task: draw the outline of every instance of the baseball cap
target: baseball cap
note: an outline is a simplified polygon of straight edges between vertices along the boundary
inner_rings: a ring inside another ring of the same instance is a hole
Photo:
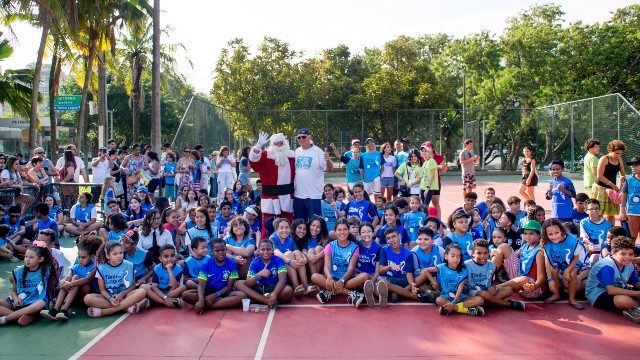
[[[365,143],[369,143],[367,142],[371,141],[375,142],[374,139],[369,137],[369,139],[368,137],[365,141]]]
[[[297,135],[311,135],[309,130],[306,128],[302,128],[297,131]]]
[[[253,214],[254,216],[258,216],[258,214],[254,206],[248,206],[244,211],[245,214]]]
[[[405,137],[406,138],[404,138],[400,141],[410,143],[411,142],[410,139]]]
[[[137,243],[139,239],[139,233],[136,231],[130,230],[121,235],[121,239],[126,240],[133,244]]]
[[[420,145],[420,149],[424,148],[428,150],[429,151],[433,151],[433,149],[428,142],[425,142]]]
[[[139,188],[138,186],[137,192],[143,192],[148,193],[148,188],[144,186],[140,186]]]
[[[353,138],[351,141],[352,146],[354,143],[361,143],[360,139],[356,138]]]
[[[630,161],[626,162],[626,165],[631,166],[635,166],[640,165],[640,156],[634,156]]]
[[[452,215],[452,222],[455,222],[458,218],[462,218],[463,217],[469,219],[472,217],[463,210],[460,210],[458,211]]]
[[[540,223],[536,220],[528,220],[525,225],[521,228],[519,230],[520,233],[524,233],[524,230],[528,230],[535,231],[539,234],[541,233],[541,227]]]

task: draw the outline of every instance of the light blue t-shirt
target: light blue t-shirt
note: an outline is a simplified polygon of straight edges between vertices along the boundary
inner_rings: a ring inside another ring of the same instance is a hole
[[[183,275],[190,278],[195,279],[198,277],[200,270],[203,265],[210,257],[209,255],[205,255],[202,259],[197,259],[190,255],[185,261],[185,265],[183,271]]]
[[[460,283],[468,278],[468,270],[464,266],[459,273],[457,270],[449,268],[446,263],[441,263],[436,266],[438,271],[436,280],[440,287],[440,294],[449,300],[453,300],[455,297]],[[458,301],[464,301],[467,291],[465,289]]]
[[[443,262],[444,254],[444,249],[440,246],[433,244],[430,253],[426,253],[417,245],[411,250],[413,254],[414,272],[414,276],[418,276],[421,270],[430,267],[434,267]]]
[[[594,305],[598,297],[602,294],[606,292],[606,286],[611,285],[620,288],[626,288],[627,284],[633,285],[640,280],[632,264],[625,266],[620,270],[614,259],[610,255],[596,262],[588,276],[585,288],[585,294],[590,303]]]
[[[554,269],[560,269],[560,271],[564,271],[569,265],[575,255],[580,255],[582,250],[580,245],[581,243],[573,234],[567,234],[564,241],[557,243],[547,241],[545,245],[545,255],[549,260],[549,262]],[[579,271],[582,268],[583,264],[581,260],[577,260],[576,267]]]
[[[12,271],[13,278],[18,296],[22,301],[24,306],[27,306],[37,301],[42,300],[46,301],[48,299],[47,294],[47,286],[50,272],[46,269],[44,278],[42,275],[42,270],[38,268],[36,271],[30,271],[22,265]],[[23,282],[23,275],[26,270],[27,274]]]
[[[105,288],[109,294],[114,295],[123,291],[130,287],[134,282],[134,267],[132,263],[124,259],[118,266],[111,266],[108,262],[100,264],[96,273],[96,277],[103,280]]]
[[[612,226],[610,222],[603,217],[599,223],[595,223],[588,218],[581,219],[580,226],[580,234],[583,239],[586,237],[594,246],[594,250],[598,251],[601,249],[601,245],[605,243],[607,234],[609,230]]]
[[[368,152],[364,152],[360,155],[363,161],[364,169],[364,182],[367,183],[371,182],[380,176],[381,169],[381,165],[383,161],[382,156],[380,152],[376,150],[376,151],[370,153]]]
[[[465,266],[468,271],[468,284],[470,288],[479,291],[486,291],[491,287],[493,280],[494,275],[496,271],[496,266],[492,262],[488,261],[483,265],[478,264],[472,260],[465,261]]]
[[[456,235],[454,231],[445,236],[443,242],[443,246],[445,247],[452,243],[457,243],[461,248],[464,261],[471,259],[473,250],[472,251],[473,235],[467,231],[463,236]]]
[[[332,276],[337,279],[342,278],[348,270],[350,261],[353,256],[359,256],[358,245],[350,241],[346,247],[342,247],[338,244],[338,240],[334,240],[325,247],[325,253],[331,253],[331,268],[330,272]]]
[[[299,250],[291,236],[288,236],[284,241],[284,242],[280,240],[280,239],[275,232],[269,238],[272,242],[274,246],[274,250],[278,250],[283,254],[287,252],[288,251],[294,251]]]
[[[171,289],[170,278],[168,270],[160,263],[154,267],[154,274],[152,278],[152,282],[158,284],[158,289],[165,291]],[[180,282],[183,270],[179,264],[174,264],[172,271],[176,281]]]
[[[409,240],[410,242],[414,242],[418,237],[418,230],[426,219],[428,217],[422,212],[418,211],[416,212],[408,212],[404,214],[404,226],[407,231]]]

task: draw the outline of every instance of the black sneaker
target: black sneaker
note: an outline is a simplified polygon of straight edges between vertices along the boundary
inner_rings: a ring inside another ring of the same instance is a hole
[[[437,297],[437,293],[433,291],[429,290],[427,290],[423,292],[419,292],[417,295],[418,299],[419,302],[424,303],[434,303]]]
[[[58,311],[54,308],[53,308],[49,310],[44,310],[40,311],[40,314],[42,317],[47,319],[53,321],[57,320],[56,315],[57,317]]]
[[[631,309],[625,310],[622,312],[624,317],[628,319],[637,324],[640,324],[640,311],[636,307],[635,309]]]
[[[468,309],[468,312],[470,316],[483,316],[485,312],[484,313],[484,309],[480,306],[475,306],[477,307],[472,307]]]
[[[502,284],[507,282],[510,281],[508,274],[505,272],[500,272],[496,274],[496,280],[500,283]]]
[[[379,303],[380,307],[386,307],[388,304],[388,295],[389,297],[388,291],[388,287],[383,281],[379,281],[377,285],[377,288],[379,296]]]
[[[512,309],[521,311],[525,311],[525,303],[521,301],[511,300],[509,300],[509,307]]]
[[[398,299],[398,295],[395,293],[391,293],[389,296],[389,301],[390,303],[394,303],[397,302]]]
[[[57,313],[56,318],[58,320],[68,320],[69,315],[67,310],[62,309],[61,311]]]
[[[368,280],[364,282],[363,288],[364,296],[366,300],[369,307],[373,307],[375,305],[374,292],[374,285],[372,281]]]
[[[352,303],[355,308],[356,306],[356,308],[360,306],[364,299],[364,295],[363,294],[356,291],[350,291],[348,295],[348,302]]]
[[[330,292],[326,290],[320,290],[316,296],[320,303],[324,304],[328,302],[331,298],[331,296],[332,296]]]
[[[447,315],[447,316],[451,314],[451,313],[445,310],[443,306],[439,306],[438,309],[439,314],[442,315]]]

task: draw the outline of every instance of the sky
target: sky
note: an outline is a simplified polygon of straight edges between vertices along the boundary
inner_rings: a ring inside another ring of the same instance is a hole
[[[400,35],[416,36],[425,34],[446,33],[457,38],[487,30],[496,35],[501,34],[508,18],[514,16],[534,5],[548,2],[521,0],[458,0],[441,1],[415,0],[327,0],[323,1],[285,0],[260,1],[254,0],[161,0],[161,23],[170,25],[173,29],[169,37],[162,37],[162,43],[183,43],[188,51],[178,54],[179,70],[198,91],[208,94],[211,89],[215,64],[221,51],[229,41],[235,38],[241,38],[254,50],[261,42],[264,36],[274,37],[290,44],[291,49],[304,52],[306,57],[313,57],[324,49],[346,44],[354,54],[360,52],[365,48],[378,47]],[[567,25],[577,21],[588,23],[603,22],[609,19],[614,10],[638,2],[626,0],[561,0],[554,3],[561,5]],[[21,68],[35,60],[41,30],[18,24],[14,29],[18,38],[13,55],[0,64],[3,69]],[[5,28],[0,27],[0,31],[8,34]],[[192,68],[186,58],[194,64]]]

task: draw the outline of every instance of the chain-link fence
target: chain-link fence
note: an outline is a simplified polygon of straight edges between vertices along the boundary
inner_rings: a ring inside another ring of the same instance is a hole
[[[16,197],[21,195],[27,195],[33,199],[24,216],[25,220],[31,220],[34,216],[34,205],[44,201],[44,197],[49,194],[53,194],[55,198],[60,200],[60,206],[65,211],[70,210],[73,205],[77,203],[78,196],[84,192],[89,192],[92,196],[91,203],[96,205],[100,200],[102,184],[53,183],[45,186],[41,186],[37,188],[33,186],[23,186],[22,190],[12,189],[0,189],[0,204],[8,211],[9,207],[13,205],[20,205],[22,208],[25,204],[16,203]]]
[[[366,138],[373,138],[378,145],[407,137],[412,141],[411,146],[415,147],[427,140],[433,142],[437,152],[443,155],[452,166],[465,138],[473,138],[475,151],[482,155],[481,168],[486,169],[513,170],[518,168],[523,148],[530,145],[541,166],[549,164],[552,159],[559,158],[564,160],[568,171],[581,171],[581,162],[585,152],[582,147],[586,140],[593,137],[600,140],[605,151],[607,142],[616,139],[624,140],[628,148],[624,155],[625,159],[640,154],[640,113],[618,93],[600,97],[531,109],[483,109],[469,108],[464,112],[460,109],[402,109],[384,112],[343,110],[260,110],[244,111],[224,109],[201,99],[193,98],[186,112],[172,145],[175,150],[203,143],[208,153],[224,145],[236,150],[253,144],[259,132],[275,133],[282,132],[289,138],[292,148],[296,147],[295,130],[304,127],[311,131],[315,143],[322,148],[334,143],[341,152],[349,149],[352,138],[359,138],[363,143]]]

